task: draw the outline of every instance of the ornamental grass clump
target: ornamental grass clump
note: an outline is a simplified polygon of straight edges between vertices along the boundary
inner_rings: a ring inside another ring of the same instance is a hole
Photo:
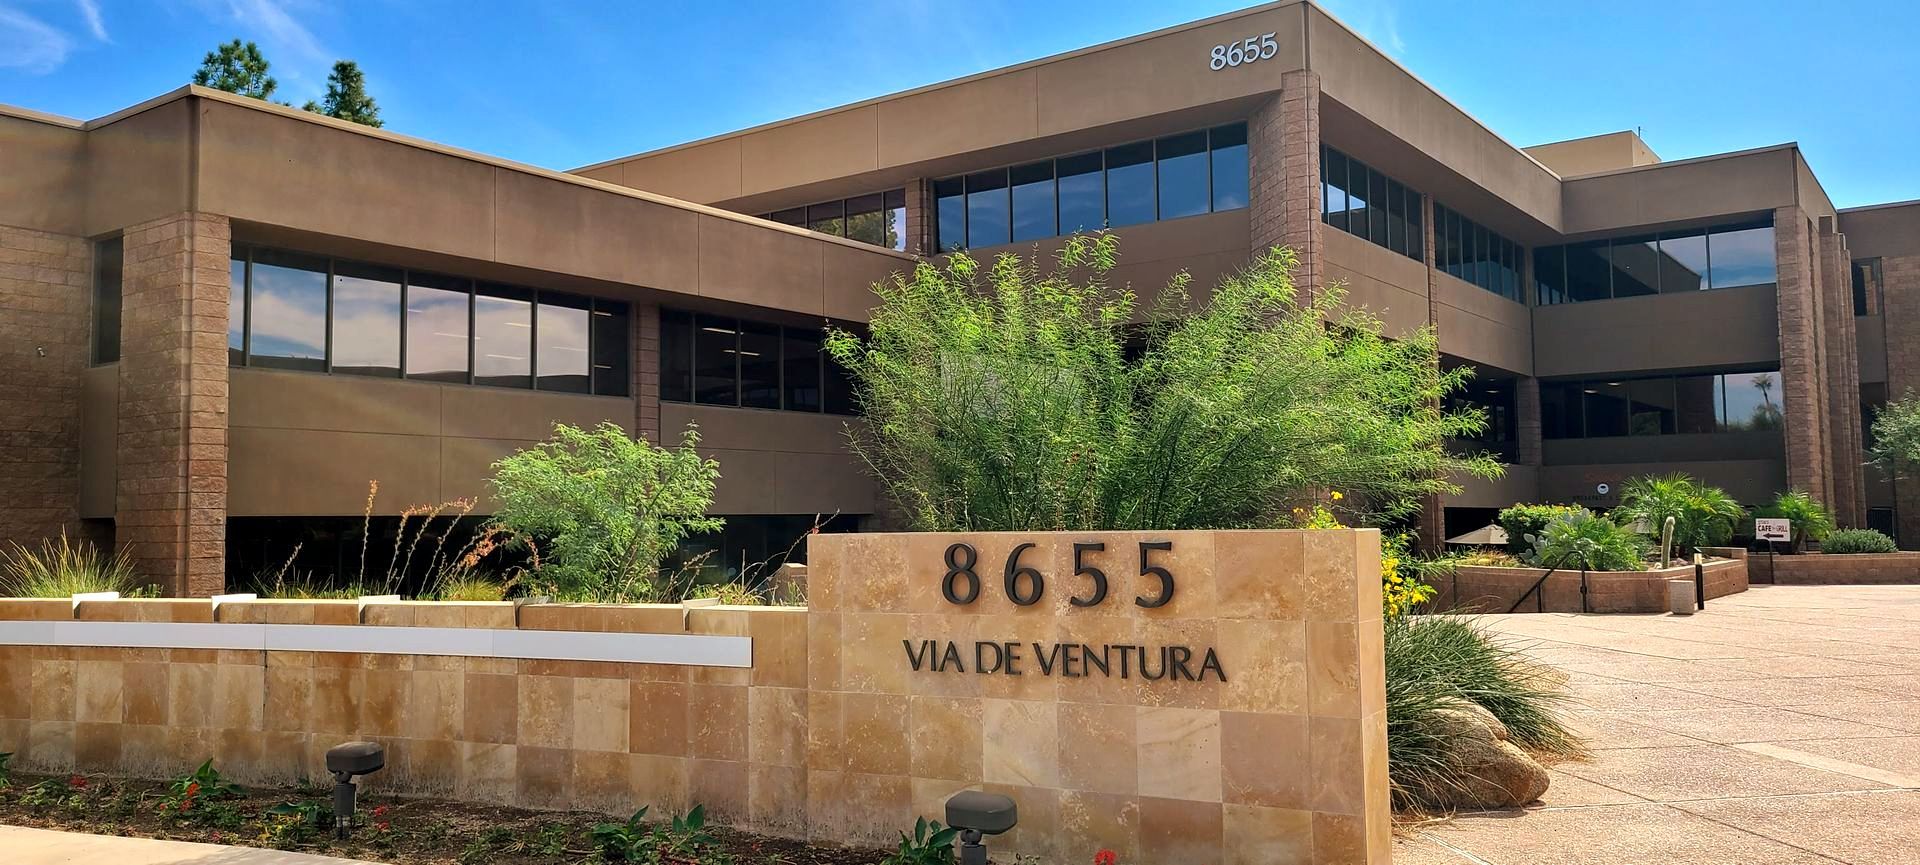
[[[1821,552],[1828,554],[1877,554],[1898,552],[1897,544],[1893,539],[1875,529],[1847,529],[1833,532],[1822,542]]]
[[[1510,742],[1536,757],[1557,758],[1576,756],[1584,750],[1579,738],[1565,724],[1560,712],[1570,698],[1559,675],[1532,662],[1518,649],[1500,644],[1471,619],[1454,616],[1390,616],[1385,623],[1388,764],[1396,808],[1445,812],[1466,780],[1455,758],[1454,744],[1441,713],[1453,711],[1465,700],[1485,709],[1506,726]]]
[[[1443,397],[1464,385],[1467,371],[1441,369],[1431,327],[1387,339],[1380,319],[1348,306],[1338,285],[1302,293],[1290,277],[1296,259],[1289,250],[1268,251],[1208,294],[1190,296],[1185,275],[1176,278],[1149,309],[1139,310],[1134,293],[1105,284],[1118,247],[1110,234],[1070,237],[1050,268],[1008,253],[984,267],[962,253],[881,284],[866,339],[838,329],[828,334],[827,351],[852,373],[865,424],[852,428],[852,445],[921,531],[1273,528],[1288,524],[1289,512],[1326,489],[1347,490],[1342,514],[1363,525],[1413,512],[1422,496],[1457,491],[1449,476],[1495,477],[1502,469],[1490,456],[1453,456],[1444,445],[1484,429],[1481,413],[1443,409]]]
[[[77,594],[117,591],[123,596],[149,596],[157,594],[157,588],[138,575],[132,557],[125,549],[106,554],[89,541],[70,539],[63,529],[58,538],[44,538],[38,547],[29,547],[13,542],[0,556],[0,594],[12,597],[37,598],[65,598]]]

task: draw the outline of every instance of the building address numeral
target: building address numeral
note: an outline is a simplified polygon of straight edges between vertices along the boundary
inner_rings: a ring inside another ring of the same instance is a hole
[[[943,557],[946,570],[941,583],[942,594],[949,603],[965,606],[976,601],[981,593],[981,578],[974,569],[979,560],[978,550],[966,543],[954,543],[946,549]],[[1003,591],[1008,599],[1019,606],[1030,606],[1039,602],[1045,595],[1045,576],[1035,568],[1020,564],[1021,556],[1038,544],[1029,542],[1017,545],[1007,557],[1003,574]],[[1172,541],[1139,543],[1140,575],[1154,579],[1158,587],[1156,595],[1135,597],[1134,604],[1144,608],[1155,608],[1167,605],[1175,594],[1175,581],[1172,572],[1150,561],[1151,553],[1172,551]],[[1085,597],[1073,596],[1068,601],[1074,607],[1090,607],[1103,603],[1109,592],[1108,578],[1102,570],[1086,563],[1083,558],[1087,552],[1105,552],[1105,543],[1073,544],[1074,577],[1086,576],[1092,584],[1091,593]]]
[[[1270,32],[1256,37],[1250,36],[1241,41],[1213,46],[1210,55],[1210,69],[1216,71],[1271,58],[1277,54],[1278,48],[1275,38],[1277,32]]]

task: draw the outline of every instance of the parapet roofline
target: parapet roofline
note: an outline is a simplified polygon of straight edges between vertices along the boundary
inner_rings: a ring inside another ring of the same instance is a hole
[[[286,118],[466,160],[572,185],[754,226],[817,239],[871,253],[884,254],[905,261],[918,261],[915,256],[892,250],[642,190],[522,163],[363,125],[194,84],[189,84],[100,118],[84,122],[0,104],[0,114],[82,130],[97,129],[160,106],[189,98],[200,98],[248,110],[280,115]]]
[[[1649,171],[1717,160],[1744,157],[1769,152],[1786,150],[1799,151],[1799,143],[1790,141],[1729,152],[1658,162],[1645,165],[1631,166],[1565,177],[1567,181],[1589,179],[1643,171]]]
[[[1847,213],[1876,210],[1920,206],[1920,199],[1911,199],[1909,200],[1856,206],[1847,208],[1838,208],[1837,213]]]

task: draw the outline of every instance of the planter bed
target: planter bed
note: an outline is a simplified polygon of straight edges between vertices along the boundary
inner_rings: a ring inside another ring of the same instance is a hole
[[[1667,580],[1695,578],[1692,564],[1639,572],[1595,571],[1585,573],[1585,607],[1582,603],[1583,574],[1577,570],[1555,570],[1549,575],[1548,569],[1477,566],[1460,566],[1452,578],[1440,579],[1432,608],[1439,610],[1458,610],[1482,613],[1535,612],[1652,613],[1667,611]],[[1705,596],[1708,600],[1744,591],[1748,588],[1747,562],[1739,559],[1711,559],[1704,565]],[[1530,591],[1545,575],[1545,582],[1538,591]]]
[[[1790,585],[1821,585],[1852,584],[1861,585],[1920,584],[1920,552],[1842,554],[1806,553],[1769,555],[1762,551],[1748,554],[1749,569],[1754,582]]]

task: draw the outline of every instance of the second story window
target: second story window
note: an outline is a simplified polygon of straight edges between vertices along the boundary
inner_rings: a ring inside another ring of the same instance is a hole
[[[906,250],[905,195],[903,188],[787,209],[761,215],[765,219],[899,251]]]
[[[1435,232],[1435,267],[1445,273],[1511,300],[1524,303],[1521,277],[1523,252],[1520,245],[1462,216],[1455,211],[1436,204],[1434,208]]]
[[[1543,305],[1748,286],[1772,285],[1777,281],[1773,229],[1770,218],[1759,222],[1646,234],[1537,248],[1534,254],[1534,278],[1537,303]]]
[[[1322,145],[1322,222],[1415,260],[1424,260],[1424,227],[1422,222],[1420,193],[1335,149]]]
[[[1775,431],[1783,429],[1783,396],[1778,371],[1764,370],[1751,372],[1542,382],[1540,386],[1542,435],[1549,439]]]
[[[665,309],[661,310],[660,365],[660,397],[663,401],[819,413],[854,414],[852,385],[846,371],[822,349],[822,329],[792,327],[726,316]]]

